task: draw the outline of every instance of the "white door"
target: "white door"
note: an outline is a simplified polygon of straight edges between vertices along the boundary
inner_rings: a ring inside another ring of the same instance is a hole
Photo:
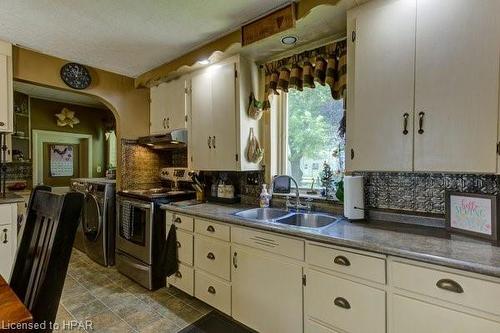
[[[497,158],[496,151],[499,104],[500,21],[498,17],[500,10],[500,0],[490,0],[472,1],[468,0],[419,0],[417,6],[415,94],[415,171],[487,172],[496,173]],[[419,114],[423,117],[422,130],[419,132]]]
[[[167,132],[166,101],[167,84],[165,82],[161,84],[150,88],[150,134],[152,135],[161,134]]]
[[[186,128],[186,82],[185,78],[182,77],[175,80],[171,81],[166,84],[166,111],[166,125],[168,130],[183,128]]]
[[[189,142],[192,167],[197,170],[213,170],[212,154],[213,156],[212,139],[213,126],[212,117],[212,94],[211,75],[210,71],[205,70],[194,75],[191,82],[192,87],[191,100],[191,125],[190,138]]]
[[[235,170],[237,166],[236,153],[237,149],[236,116],[236,90],[235,63],[228,63],[216,68],[212,76],[212,92],[213,118],[212,145],[215,153],[214,168],[217,170]]]
[[[9,100],[13,97],[9,97],[9,68],[8,70],[9,63],[8,58],[5,54],[0,54],[0,131],[8,131],[10,122],[11,122],[9,109],[10,105]]]
[[[348,128],[346,158],[351,159],[349,164],[351,170],[406,171],[412,170],[412,142],[413,133],[412,124],[413,114],[415,10],[415,0],[393,0],[389,1],[371,3],[362,8],[355,20],[355,43],[354,102],[348,108],[347,116]]]
[[[279,257],[271,254],[266,254],[236,246],[232,246],[232,312],[233,318],[250,327],[262,333],[275,333],[279,332],[294,333],[303,333],[302,281],[302,267],[286,262]]]
[[[495,322],[456,311],[434,305],[421,301],[397,295],[393,295],[393,301],[392,312],[389,317],[389,321],[392,328],[391,332],[396,333],[468,333],[472,332],[491,333],[495,333],[500,332],[500,324]]]
[[[4,279],[9,280],[13,263],[15,253],[14,246],[14,235],[11,225],[7,224],[3,225],[0,225],[0,274]]]

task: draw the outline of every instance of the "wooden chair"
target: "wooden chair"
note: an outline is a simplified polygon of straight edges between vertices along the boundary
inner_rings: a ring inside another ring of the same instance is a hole
[[[70,258],[74,239],[84,201],[83,193],[72,192],[62,195],[53,194],[38,187],[34,191],[28,209],[28,213],[12,274],[10,286],[31,312],[36,323],[46,322],[47,326],[49,322],[54,322],[57,312]]]

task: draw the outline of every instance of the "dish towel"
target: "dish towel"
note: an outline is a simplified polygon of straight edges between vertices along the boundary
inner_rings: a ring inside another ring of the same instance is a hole
[[[168,233],[167,238],[165,249],[163,256],[164,260],[162,261],[166,277],[170,276],[174,274],[178,271],[178,252],[176,232],[176,228],[173,223],[170,228]]]

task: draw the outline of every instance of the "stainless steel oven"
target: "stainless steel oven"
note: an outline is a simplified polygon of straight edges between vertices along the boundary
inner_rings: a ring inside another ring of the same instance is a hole
[[[118,210],[116,248],[120,251],[141,261],[149,265],[152,265],[152,241],[154,208],[154,203],[125,197],[118,197]]]

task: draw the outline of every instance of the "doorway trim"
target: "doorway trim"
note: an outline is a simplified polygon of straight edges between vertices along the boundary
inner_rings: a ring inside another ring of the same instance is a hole
[[[92,135],[86,134],[41,130],[33,130],[32,132],[33,148],[32,146],[33,152],[32,156],[33,160],[33,186],[43,183],[43,144],[47,142],[51,143],[72,144],[79,144],[81,140],[87,140],[88,142],[87,146],[88,166],[88,175],[90,179],[92,176],[93,170],[92,140],[93,139]]]

